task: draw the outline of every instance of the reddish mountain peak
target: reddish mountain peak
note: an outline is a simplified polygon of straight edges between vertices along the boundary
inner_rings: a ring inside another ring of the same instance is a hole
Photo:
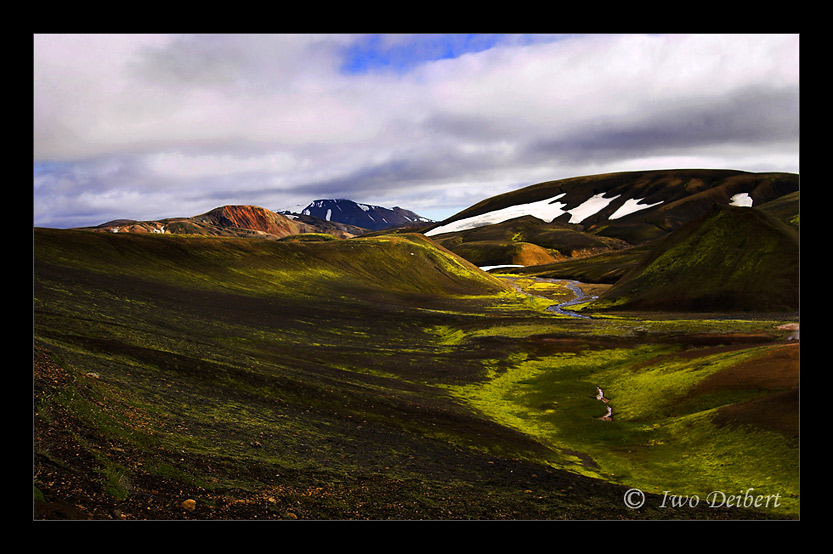
[[[263,232],[278,236],[284,236],[299,233],[298,224],[289,218],[258,206],[248,205],[226,205],[214,209],[201,216],[217,226],[249,229]]]

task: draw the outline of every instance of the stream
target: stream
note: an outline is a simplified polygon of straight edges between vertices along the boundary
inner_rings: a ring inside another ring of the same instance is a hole
[[[576,297],[571,300],[549,306],[546,310],[561,315],[585,319],[593,319],[589,316],[568,310],[564,310],[563,308],[589,301],[596,299],[598,296],[589,296],[584,294],[580,287],[580,282],[575,280],[553,279],[534,277],[535,282],[557,283],[566,285],[573,293]],[[536,295],[523,290],[514,281],[521,278],[502,275],[495,275],[499,278],[508,281],[517,291],[527,295],[548,300],[550,299],[540,295]]]

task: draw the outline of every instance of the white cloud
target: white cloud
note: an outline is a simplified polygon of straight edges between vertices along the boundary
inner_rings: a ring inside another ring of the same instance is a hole
[[[365,202],[441,212],[513,188],[545,180],[606,171],[671,167],[675,164],[754,170],[797,170],[798,37],[793,35],[588,36],[552,41],[507,40],[485,50],[424,63],[404,72],[341,72],[344,51],[356,38],[349,35],[230,35],[208,36],[123,35],[36,35],[34,45],[34,162],[66,162],[59,173],[42,167],[35,190],[36,221],[59,221],[63,205],[78,205],[97,194],[113,199],[126,189],[137,212],[148,192],[147,216],[159,216],[159,195],[165,194],[171,216],[182,215],[177,206],[211,209],[214,201],[251,202],[276,208],[338,195]],[[117,201],[109,211],[90,200],[89,217],[121,218]],[[73,202],[60,202],[72,181]],[[391,45],[414,37],[387,37]]]

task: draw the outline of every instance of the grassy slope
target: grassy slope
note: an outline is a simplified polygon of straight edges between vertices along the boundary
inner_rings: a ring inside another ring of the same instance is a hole
[[[755,208],[716,207],[710,215],[687,225],[653,246],[651,253],[619,281],[595,304],[593,308],[693,311],[789,311],[798,309],[799,238],[796,231],[761,210]]]
[[[638,512],[623,508],[621,498],[630,478],[641,484],[642,475],[620,473],[620,466],[637,463],[629,446],[643,447],[643,433],[594,420],[598,406],[586,393],[595,381],[632,391],[629,403],[644,404],[652,392],[625,384],[639,361],[653,368],[667,353],[683,351],[700,361],[699,343],[686,343],[691,332],[703,335],[738,332],[776,339],[775,322],[649,321],[637,318],[581,321],[542,314],[539,303],[524,298],[423,238],[402,235],[345,241],[284,242],[257,240],[120,235],[35,230],[34,331],[37,367],[35,391],[35,486],[44,499],[83,510],[96,518],[424,518],[543,519],[758,517],[743,511],[657,509],[655,503]],[[663,425],[668,454],[679,461],[714,439],[675,449],[685,417],[698,417],[698,431],[731,442],[748,423],[730,410],[738,399],[763,401],[769,396],[745,384],[727,404],[709,403],[714,419],[698,407],[676,414],[643,409],[639,426]],[[790,494],[797,494],[796,446],[766,454],[769,464],[754,464],[755,479],[765,479],[771,466]],[[697,464],[654,464],[653,483],[695,473]],[[707,484],[735,483],[739,472],[714,469]],[[569,426],[549,412],[554,401],[573,415]],[[728,451],[736,469],[746,460],[744,452]],[[189,495],[198,500],[194,513],[179,507]]]
[[[733,494],[752,488],[757,494],[780,495],[781,511],[798,512],[798,432],[797,415],[798,372],[797,345],[764,345],[756,348],[702,347],[695,352],[648,341],[636,348],[592,348],[524,361],[483,386],[470,385],[456,388],[456,393],[497,420],[558,446],[565,463],[573,462],[575,470],[630,485],[661,495],[665,490],[677,495],[697,495],[704,501],[713,490]],[[759,367],[779,355],[787,357],[772,368],[775,383],[743,382],[732,373],[744,364]],[[730,380],[733,386],[705,391],[710,378]],[[605,422],[596,419],[605,414],[607,405],[613,408],[613,420]],[[767,410],[776,406],[781,417],[767,422]],[[595,399],[599,385],[610,403],[606,405]]]

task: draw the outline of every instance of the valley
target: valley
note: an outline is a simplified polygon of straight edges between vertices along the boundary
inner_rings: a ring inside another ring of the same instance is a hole
[[[593,233],[590,225],[526,220],[469,229],[476,237],[398,230],[337,237],[318,228],[284,227],[290,220],[256,209],[216,211],[213,218],[191,218],[192,233],[129,232],[37,228],[33,230],[34,510],[35,519],[152,520],[780,520],[800,517],[797,199],[790,190],[767,197],[784,180],[754,179],[732,173],[717,208],[712,204],[650,239],[628,242],[646,234],[634,218],[650,209],[617,219],[626,233]],[[535,264],[513,264],[511,259],[458,252],[455,243],[514,242],[537,241],[550,259],[534,256]],[[741,183],[753,182],[750,195],[773,209],[730,205]],[[641,175],[639,198],[659,209],[660,188]],[[767,503],[709,504],[707,498],[767,497]],[[644,504],[628,504],[632,489],[644,492]],[[668,501],[697,496],[696,505]],[[479,265],[516,265],[482,270]]]

